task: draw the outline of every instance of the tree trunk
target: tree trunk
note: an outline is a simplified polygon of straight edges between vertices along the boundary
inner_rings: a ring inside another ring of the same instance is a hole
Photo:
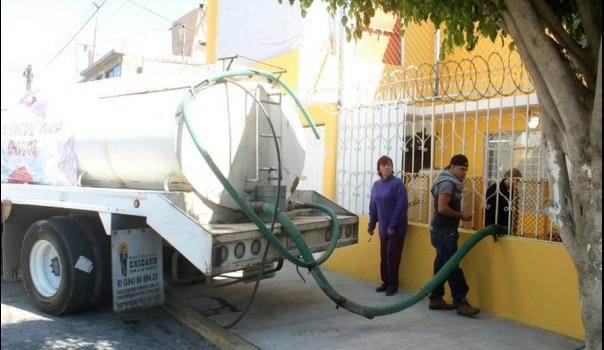
[[[576,169],[577,173],[578,186],[576,190],[579,194],[581,201],[577,215],[584,215],[579,219],[584,219],[585,224],[582,228],[582,232],[577,232],[577,251],[574,259],[579,276],[579,286],[583,320],[587,338],[587,344],[586,349],[602,349],[602,199],[602,62],[602,41],[600,37],[597,80],[590,126],[590,150],[591,160],[590,164],[582,164],[582,169]]]
[[[568,143],[573,142],[573,138],[561,132],[547,114],[557,106],[549,104],[547,97],[540,101],[540,106],[544,114],[543,127],[545,147],[547,151],[548,173],[551,195],[551,215],[559,228],[561,236],[577,270],[582,318],[586,335],[586,349],[602,349],[602,170],[601,145],[601,120],[602,116],[601,99],[601,65],[598,72],[598,80],[594,106],[588,115],[564,115],[559,111],[561,118],[574,118],[593,121],[589,125],[600,125],[587,130],[587,124],[583,130],[573,130],[573,132],[584,132],[586,140],[582,146],[588,148],[578,154],[568,150]],[[567,161],[570,167],[566,167]]]
[[[601,161],[589,163],[577,161],[568,157],[572,169],[568,178],[574,179],[570,188],[570,193],[562,190],[568,182],[563,179],[565,171],[562,171],[560,164],[565,162],[567,158],[561,150],[564,137],[546,131],[551,121],[544,120],[544,135],[548,159],[548,174],[550,189],[552,195],[550,215],[559,228],[562,239],[576,268],[578,279],[582,318],[586,335],[587,349],[602,349],[602,203],[601,198],[602,192]],[[568,215],[567,210],[571,210],[572,216]]]
[[[578,277],[582,316],[587,342],[586,349],[602,349],[602,213],[602,180],[601,175],[596,177],[595,174],[601,174],[601,157],[599,162],[585,163],[580,166],[573,166],[572,178],[575,182],[572,187],[573,195],[575,232],[565,232],[564,236],[574,235],[574,246],[566,245],[576,267]]]
[[[507,0],[507,10],[501,13],[506,28],[516,43],[523,61],[535,84],[541,110],[543,138],[546,152],[550,194],[550,215],[559,228],[562,239],[572,259],[578,274],[581,310],[586,336],[586,349],[602,349],[602,156],[601,59],[601,40],[597,72],[596,92],[591,106],[587,105],[576,78],[573,74],[560,74],[569,71],[568,64],[553,47],[533,9],[525,3]]]
[[[552,120],[548,119],[548,111],[557,107],[548,103],[546,98],[540,100],[540,108],[544,111],[543,126],[544,141],[548,159],[548,174],[550,189],[552,195],[550,215],[559,228],[561,236],[577,270],[582,317],[586,336],[586,349],[602,349],[602,193],[602,174],[601,147],[598,153],[598,147],[590,142],[585,142],[584,147],[590,148],[578,154],[568,150],[568,143],[573,142],[571,137],[560,131]],[[590,120],[593,116],[601,122],[601,105],[595,107],[588,118],[581,117],[582,120]],[[558,112],[562,118],[575,118],[580,119],[578,115],[568,116]],[[588,134],[585,130],[573,130],[572,132],[584,132]],[[598,79],[601,87],[601,72]],[[567,161],[571,167],[567,168]]]
[[[591,231],[580,234],[588,241],[593,243],[580,244],[582,251],[577,254],[574,259],[579,277],[579,289],[581,301],[582,317],[585,329],[587,343],[586,349],[602,349],[602,273],[601,264],[596,263],[602,259],[601,248],[601,233]],[[585,218],[589,221],[596,221],[595,216],[601,218],[601,205],[598,213],[594,209],[589,215],[594,215],[590,218]]]

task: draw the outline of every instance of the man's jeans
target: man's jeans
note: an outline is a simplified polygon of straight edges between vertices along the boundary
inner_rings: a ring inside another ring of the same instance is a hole
[[[456,229],[431,229],[431,244],[436,248],[436,257],[434,263],[434,275],[438,272],[457,251],[457,243],[459,235]],[[454,304],[456,304],[465,297],[469,289],[466,283],[462,270],[457,265],[456,267],[447,279],[451,290]],[[432,290],[432,294],[430,295],[430,299],[441,299],[444,295],[444,282],[443,282]]]

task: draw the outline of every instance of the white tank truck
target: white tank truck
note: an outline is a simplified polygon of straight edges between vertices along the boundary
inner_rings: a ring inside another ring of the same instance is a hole
[[[193,85],[215,75],[213,65],[161,75],[114,78],[29,94],[17,105],[2,112],[2,271],[4,280],[13,281],[22,278],[27,294],[40,310],[53,314],[75,312],[105,303],[111,295],[116,312],[158,304],[164,302],[164,277],[181,282],[204,278],[212,283],[212,277],[234,271],[243,271],[243,280],[257,276],[269,241],[236,203],[202,157],[183,119],[182,101]],[[331,219],[318,210],[296,208],[293,203],[318,203],[333,210],[341,223],[337,247],[357,243],[358,217],[314,191],[296,191],[297,181],[303,169],[305,154],[304,138],[299,111],[290,96],[275,89],[275,80],[249,75],[221,80],[194,94],[188,107],[191,128],[233,188],[246,203],[274,202],[279,191],[279,208],[288,213],[313,252],[326,250],[333,236]],[[284,253],[271,245],[265,259],[265,277],[270,277],[280,266]],[[278,221],[274,231],[276,239],[293,255],[299,255],[297,248]],[[281,185],[278,189],[279,167],[275,142],[280,146]],[[262,218],[268,228],[272,216],[265,214]]]

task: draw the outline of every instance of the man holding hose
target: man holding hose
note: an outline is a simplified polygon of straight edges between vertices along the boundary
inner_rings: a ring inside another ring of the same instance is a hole
[[[461,153],[452,157],[446,169],[437,178],[431,189],[431,193],[434,200],[434,213],[431,223],[431,242],[436,250],[436,257],[434,263],[434,275],[438,272],[457,251],[457,245],[459,236],[458,229],[460,220],[467,221],[471,220],[472,214],[462,212],[461,205],[462,205],[463,183],[468,170],[468,158]],[[462,270],[457,266],[449,276],[447,280],[450,287],[453,299],[453,304],[449,304],[444,301],[444,282],[431,291],[429,308],[433,310],[448,310],[457,309],[458,314],[470,317],[479,313],[479,309],[472,306],[467,302],[466,296],[469,290]]]

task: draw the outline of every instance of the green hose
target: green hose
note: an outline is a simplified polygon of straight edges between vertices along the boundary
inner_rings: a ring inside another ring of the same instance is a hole
[[[503,227],[491,225],[473,234],[459,249],[431,280],[423,286],[415,293],[403,301],[387,306],[376,307],[364,306],[348,299],[338,293],[329,283],[318,266],[316,266],[310,269],[311,273],[319,286],[329,298],[339,306],[370,319],[376,316],[381,316],[399,312],[413,305],[424,298],[438,285],[445,281],[446,279],[457,266],[461,260],[476,244],[489,235],[502,234],[507,231]],[[288,234],[296,241],[299,250],[306,262],[312,263],[314,260],[311,252],[294,223],[283,213],[279,213],[278,218],[287,230]],[[274,206],[266,203],[263,207],[267,213],[274,213]]]
[[[340,235],[340,224],[336,214],[327,207],[322,205],[309,203],[304,205],[307,207],[322,211],[330,217],[332,225],[332,236],[328,247],[319,259],[315,260],[313,256],[312,262],[305,259],[305,261],[309,265],[304,267],[311,268],[316,265],[320,265],[327,261],[335,249]],[[285,213],[281,212],[278,217],[283,226],[285,227],[287,232],[292,238],[298,248],[303,247],[309,249],[300,232]],[[267,203],[263,203],[262,210],[267,213],[274,214],[274,205]],[[302,249],[299,250],[302,254]]]
[[[209,79],[203,81],[192,88],[193,94],[197,93],[202,89],[210,86],[215,83],[228,78],[246,76],[262,76],[274,81],[284,88],[288,94],[292,97],[311,128],[317,140],[321,138],[313,120],[306,109],[288,85],[273,74],[272,73],[259,70],[249,69],[239,71],[227,72],[219,74]]]
[[[435,287],[444,281],[457,266],[463,257],[483,238],[490,235],[503,234],[506,230],[500,226],[490,226],[479,231],[472,235],[434,277],[414,294],[401,302],[392,305],[380,307],[371,307],[362,305],[352,301],[339,294],[329,283],[319,268],[320,263],[326,261],[335,248],[339,234],[339,222],[335,214],[329,208],[314,204],[308,204],[308,206],[322,211],[328,214],[332,220],[334,233],[326,252],[318,261],[314,259],[310,250],[297,227],[285,213],[278,213],[278,219],[295,242],[303,258],[303,261],[294,256],[277,239],[250,207],[242,199],[234,188],[218,168],[197,137],[190,124],[188,113],[189,103],[196,93],[223,79],[231,77],[260,75],[276,81],[292,96],[303,113],[317,138],[320,138],[312,120],[300,102],[286,84],[270,73],[253,70],[237,71],[218,75],[195,86],[184,98],[181,106],[183,118],[189,132],[197,148],[209,167],[237,204],[248,217],[255,224],[270,243],[274,245],[281,254],[291,262],[300,267],[308,268],[324,293],[338,305],[350,311],[371,319],[376,316],[387,315],[403,310],[423,299]],[[275,210],[272,204],[264,203],[261,209],[273,215]]]

